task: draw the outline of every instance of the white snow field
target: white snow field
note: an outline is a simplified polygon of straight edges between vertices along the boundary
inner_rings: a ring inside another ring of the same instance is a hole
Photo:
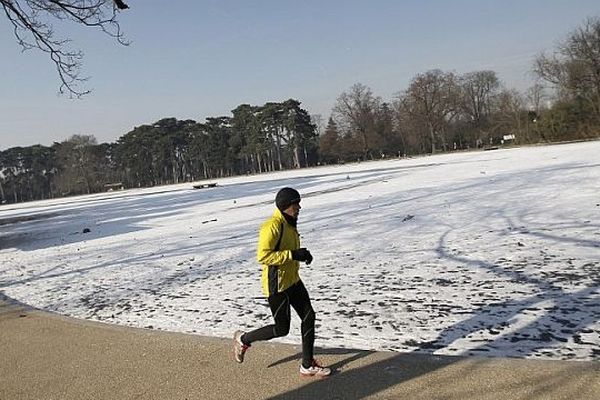
[[[299,227],[303,245],[311,250],[316,261],[300,270],[317,314],[317,346],[456,355],[477,355],[570,360],[600,360],[600,141],[592,142],[450,154],[307,169],[217,180],[218,187],[194,191],[191,184],[116,192],[0,207],[0,292],[34,307],[78,318],[137,327],[228,337],[237,329],[249,330],[271,322],[270,312],[260,290],[260,267],[254,259],[259,226],[273,212],[275,191],[284,186],[296,187],[303,196]],[[300,343],[298,318],[294,316],[289,336],[278,341]]]

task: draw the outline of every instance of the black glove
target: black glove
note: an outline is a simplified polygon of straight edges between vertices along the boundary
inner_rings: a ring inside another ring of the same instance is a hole
[[[292,258],[297,261],[307,262],[306,263],[306,264],[310,264],[312,262],[313,258],[310,252],[305,248],[301,248],[299,249],[290,251],[292,252]]]

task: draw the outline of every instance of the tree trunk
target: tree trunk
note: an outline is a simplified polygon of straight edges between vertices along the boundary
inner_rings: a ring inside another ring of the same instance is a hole
[[[172,167],[172,171],[173,183],[178,183],[178,177],[177,166],[176,162],[173,162]]]
[[[435,152],[435,132],[432,124],[430,122],[429,125],[429,129],[431,144],[431,154],[434,154]]]
[[[275,160],[272,153],[273,153],[272,150],[273,149],[269,150],[268,154],[270,162],[270,172],[275,171]]]
[[[402,156],[407,153],[405,141],[404,136],[402,133],[399,133],[400,141],[401,139],[402,151]]]
[[[294,146],[293,157],[293,162],[294,168],[300,169],[298,168],[302,167],[300,166],[299,155],[299,149],[298,145],[296,145]]]
[[[261,156],[259,152],[257,152],[256,157],[258,168],[258,172],[261,173],[263,172],[262,165],[262,160]]]
[[[278,129],[277,128],[276,135],[276,150],[277,160],[279,168],[279,170],[282,170],[283,168],[281,156],[281,136],[279,133]]]
[[[304,166],[307,167],[308,167],[308,157],[306,147],[306,145],[303,145],[304,161]]]

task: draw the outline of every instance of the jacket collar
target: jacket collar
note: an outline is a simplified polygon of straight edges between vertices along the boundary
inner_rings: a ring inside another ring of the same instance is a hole
[[[273,216],[279,220],[287,222],[287,224],[295,228],[297,225],[297,220],[296,220],[289,216],[284,214],[282,211],[277,208],[276,207]]]

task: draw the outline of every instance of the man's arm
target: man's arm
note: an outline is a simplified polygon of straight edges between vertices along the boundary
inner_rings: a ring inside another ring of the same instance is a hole
[[[283,235],[283,225],[269,221],[262,226],[260,231],[257,252],[257,261],[264,265],[280,265],[292,259],[292,255],[291,250],[275,250],[280,237]]]

